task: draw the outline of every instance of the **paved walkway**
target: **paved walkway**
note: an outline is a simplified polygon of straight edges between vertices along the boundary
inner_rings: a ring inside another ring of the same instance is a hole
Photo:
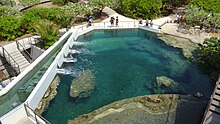
[[[171,15],[171,16],[164,17],[156,19],[153,20],[153,24],[158,26],[163,25],[161,28],[161,33],[163,33],[176,36],[189,39],[190,40],[195,43],[203,43],[203,42],[205,38],[209,38],[212,36],[210,36],[206,33],[201,33],[200,35],[190,34],[185,34],[178,32],[177,31],[177,25],[178,27],[177,23],[166,23],[164,22],[170,21],[175,19],[175,17]],[[118,16],[119,20],[119,23],[123,21],[125,22],[128,21],[140,21],[138,20],[126,17],[117,13],[113,10],[111,8],[105,7],[103,10],[103,12],[107,14],[109,17],[109,18],[106,19],[101,22],[108,22],[110,21],[110,17],[112,17],[112,16],[114,17]],[[145,21],[147,20],[143,20],[143,23],[147,22]]]
[[[184,38],[190,39],[192,42],[197,43],[203,43],[204,39],[206,38],[210,38],[210,36],[206,33],[201,33],[200,35],[190,34],[185,34],[178,32],[177,33],[177,28],[178,24],[176,23],[167,23],[161,27],[161,33],[169,34],[171,35],[178,36]]]

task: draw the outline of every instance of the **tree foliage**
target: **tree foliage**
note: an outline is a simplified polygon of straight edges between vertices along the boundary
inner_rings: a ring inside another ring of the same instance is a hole
[[[154,18],[159,16],[161,12],[160,10],[162,7],[162,0],[146,0],[148,1],[144,0],[122,0],[120,1],[119,2],[119,11],[126,16],[134,18],[140,18],[138,17],[147,18]]]
[[[5,39],[10,40],[14,39],[18,36],[22,34],[20,30],[21,23],[19,19],[13,16],[5,16],[4,18],[0,18],[0,35],[1,39]]]
[[[205,10],[207,12],[209,12],[220,13],[220,1],[218,0],[191,0],[190,4],[198,6],[199,8]]]
[[[78,0],[51,0],[53,4],[60,5],[64,5],[68,3],[69,2],[76,3],[80,1]]]
[[[15,1],[13,0],[0,0],[0,5],[3,6],[11,6],[11,7],[15,5]]]
[[[216,38],[209,38],[211,39],[206,39],[203,46],[201,46],[199,53],[199,58],[198,56],[199,61],[210,73],[212,72],[216,72],[217,74],[220,73],[220,39]]]
[[[33,27],[37,33],[39,33],[41,36],[41,45],[46,49],[50,47],[52,45],[53,45],[56,40],[58,40],[59,28],[58,26],[51,21],[43,19],[42,19],[38,21],[34,24],[34,26]]]
[[[34,5],[40,3],[40,0],[19,0],[19,5],[25,6],[29,6]]]
[[[23,28],[31,32],[33,32],[34,31],[32,25],[37,22],[37,21],[41,19],[45,19],[53,22],[58,25],[61,25],[66,22],[64,22],[63,14],[60,8],[33,8],[28,10],[24,13],[24,14],[22,18],[22,24]]]
[[[19,16],[22,14],[17,10],[7,6],[0,6],[0,17],[3,18],[5,16]]]
[[[194,26],[198,25],[202,28],[211,29],[215,29],[220,28],[220,13],[214,13],[206,12],[205,10],[201,9],[198,7],[194,5],[188,5],[186,8],[185,13],[185,17],[187,21],[188,24],[192,26]]]

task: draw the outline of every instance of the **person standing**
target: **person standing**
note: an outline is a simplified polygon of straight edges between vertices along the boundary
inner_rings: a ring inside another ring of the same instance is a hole
[[[118,16],[116,16],[116,27],[118,27],[118,23],[119,21]]]
[[[111,26],[114,26],[114,22],[115,18],[113,17],[111,17],[110,20]]]

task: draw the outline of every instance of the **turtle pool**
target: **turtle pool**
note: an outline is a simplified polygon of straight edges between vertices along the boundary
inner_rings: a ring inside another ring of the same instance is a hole
[[[60,124],[67,123],[68,120],[89,112],[113,102],[116,101],[127,98],[149,94],[165,94],[169,93],[180,94],[194,94],[199,91],[209,98],[213,87],[211,83],[210,78],[197,67],[196,64],[185,58],[182,54],[180,49],[169,46],[159,39],[155,33],[150,32],[138,29],[127,30],[123,29],[120,30],[96,30],[86,34],[78,38],[77,41],[84,42],[86,44],[79,46],[75,46],[76,51],[77,49],[81,53],[69,55],[77,59],[77,63],[64,63],[61,67],[66,69],[71,70],[77,73],[83,72],[83,70],[91,70],[95,78],[95,88],[91,95],[86,98],[76,99],[69,97],[70,85],[75,76],[69,75],[58,75],[61,80],[57,90],[58,93],[50,103],[47,109],[42,115],[53,124]],[[172,80],[171,83],[161,84],[161,80]]]

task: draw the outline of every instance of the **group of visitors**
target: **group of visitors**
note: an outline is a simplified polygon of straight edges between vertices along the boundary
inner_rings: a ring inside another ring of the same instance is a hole
[[[116,27],[118,27],[118,24],[119,20],[117,15],[116,18],[116,19],[112,16],[110,19],[111,26],[113,27],[114,25],[114,19],[116,22]]]
[[[153,25],[153,21],[150,19],[146,19],[146,26],[152,27]],[[140,18],[139,24],[142,24],[143,22],[142,18],[141,20]]]

